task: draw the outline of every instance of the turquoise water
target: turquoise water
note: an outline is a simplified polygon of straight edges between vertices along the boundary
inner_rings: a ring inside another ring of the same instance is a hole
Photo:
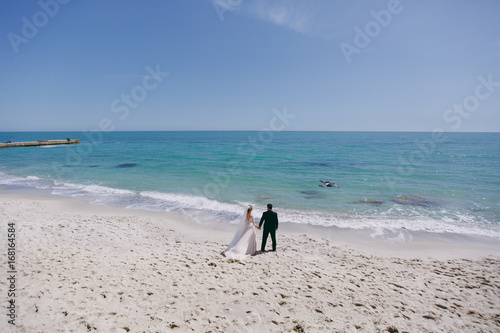
[[[384,230],[425,231],[433,233],[452,233],[500,238],[500,133],[446,133],[441,136],[430,133],[356,132],[147,132],[31,133],[0,133],[0,142],[74,138],[82,139],[80,145],[0,149],[0,185],[42,189],[56,195],[75,197],[101,204],[164,211],[183,212],[202,223],[233,222],[247,204],[253,204],[260,212],[269,201],[273,203],[283,222],[373,230],[373,237],[383,234]],[[337,183],[341,188],[321,188],[319,179]]]

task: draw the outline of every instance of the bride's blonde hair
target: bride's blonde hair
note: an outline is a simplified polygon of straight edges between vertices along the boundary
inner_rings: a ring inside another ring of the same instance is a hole
[[[249,213],[253,210],[253,206],[251,205],[250,204],[248,210],[247,208],[247,213]]]

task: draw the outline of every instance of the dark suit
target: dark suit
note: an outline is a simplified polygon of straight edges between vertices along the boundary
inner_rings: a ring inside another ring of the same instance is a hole
[[[271,235],[273,251],[276,251],[276,231],[278,228],[278,218],[277,213],[271,210],[267,210],[269,211],[264,212],[259,223],[260,228],[264,222],[263,238],[262,239],[261,251],[265,250],[267,239],[269,234]]]

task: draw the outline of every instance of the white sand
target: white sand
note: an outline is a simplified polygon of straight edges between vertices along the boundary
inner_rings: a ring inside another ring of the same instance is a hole
[[[217,229],[195,225],[181,216],[97,206],[69,199],[56,199],[0,193],[1,249],[7,249],[7,222],[16,222],[18,274],[16,299],[17,313],[16,326],[8,325],[6,314],[0,318],[0,332],[303,332],[380,332],[392,327],[401,332],[500,332],[500,262],[497,249],[487,247],[475,249],[473,258],[434,259],[430,258],[409,258],[409,250],[417,257],[423,257],[412,244],[408,245],[405,256],[372,255],[311,233],[306,235],[281,228],[278,233],[278,252],[254,256],[242,263],[224,261],[219,254],[231,240],[233,230],[229,228]],[[6,277],[7,259],[4,251],[1,257],[2,275],[0,282],[3,301],[7,299]],[[446,253],[448,244],[433,244],[441,254]],[[455,251],[458,245],[449,244]]]

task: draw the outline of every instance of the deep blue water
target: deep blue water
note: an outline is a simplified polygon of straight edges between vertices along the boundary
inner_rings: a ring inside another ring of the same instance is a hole
[[[57,195],[77,197],[97,203],[155,210],[182,212],[201,222],[232,222],[247,204],[253,204],[258,211],[265,209],[265,204],[272,202],[280,215],[280,221],[347,228],[371,228],[375,237],[385,230],[427,231],[434,233],[448,232],[500,238],[500,133],[446,133],[439,137],[431,133],[370,132],[123,132],[97,133],[30,132],[26,133],[0,133],[0,142],[74,138],[82,139],[80,145],[0,149],[0,185],[13,185],[43,189]],[[336,182],[341,188],[321,188],[319,179]]]

